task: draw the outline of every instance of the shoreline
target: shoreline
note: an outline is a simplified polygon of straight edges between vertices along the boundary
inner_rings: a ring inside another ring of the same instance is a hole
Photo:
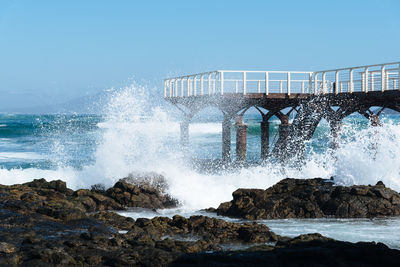
[[[295,260],[294,255],[299,252],[307,255],[304,259],[307,263],[322,264],[324,259],[315,256],[320,254],[338,261],[352,263],[355,257],[335,256],[347,251],[359,255],[366,253],[370,255],[380,255],[381,261],[390,265],[400,263],[400,250],[392,249],[381,243],[369,242],[353,243],[335,240],[318,234],[306,234],[295,237],[288,237],[275,234],[266,226],[255,221],[233,222],[201,215],[195,215],[187,218],[177,215],[171,217],[155,217],[151,219],[139,218],[135,220],[131,218],[118,215],[115,210],[123,211],[128,206],[147,206],[152,202],[154,210],[178,205],[170,196],[162,195],[163,185],[155,189],[149,181],[136,186],[122,179],[112,187],[106,190],[97,185],[90,190],[82,189],[74,191],[67,188],[65,182],[59,180],[48,182],[44,180],[35,180],[22,185],[0,186],[0,264],[18,265],[22,264],[51,266],[56,265],[97,265],[101,266],[187,264],[223,264],[244,262],[250,258],[265,263],[273,259],[276,266],[283,264],[284,258]],[[364,263],[372,265],[376,256],[364,258]],[[312,255],[308,255],[306,251],[313,251]],[[161,175],[158,181],[162,181]]]

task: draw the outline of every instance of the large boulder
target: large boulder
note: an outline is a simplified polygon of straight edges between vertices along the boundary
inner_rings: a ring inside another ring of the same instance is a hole
[[[153,174],[152,173],[147,175],[132,176],[119,180],[113,187],[108,189],[105,194],[120,204],[127,207],[137,207],[153,209],[171,208],[177,206],[178,201],[169,196],[165,191],[167,185],[164,176]]]
[[[257,189],[239,189],[233,192],[233,200],[229,202],[221,203],[217,210],[217,214],[219,215],[249,219],[269,219],[292,218],[315,218],[328,217],[351,218],[365,218],[385,216],[395,216],[400,215],[400,194],[388,188],[381,182],[374,186],[369,185],[337,186],[330,180],[318,178],[312,179],[292,179],[288,178],[281,181],[275,185],[265,190]]]

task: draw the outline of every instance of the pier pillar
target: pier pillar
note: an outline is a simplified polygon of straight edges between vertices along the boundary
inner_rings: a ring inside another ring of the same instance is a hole
[[[338,120],[339,121],[333,121],[330,123],[331,133],[331,147],[332,149],[336,149],[339,148],[341,137],[342,121]]]
[[[236,154],[237,162],[241,163],[245,163],[246,161],[246,155],[247,135],[247,125],[243,124],[242,119],[241,117],[237,117],[235,125],[236,129]]]
[[[269,124],[268,119],[264,118],[263,117],[263,121],[261,123],[261,158],[262,160],[266,160],[268,158],[269,154]]]
[[[231,123],[230,118],[226,115],[224,115],[224,119],[222,125],[222,159],[223,163],[229,163],[231,160]]]
[[[187,154],[189,143],[189,120],[184,120],[180,125],[180,142],[181,148],[185,154],[186,152]]]
[[[279,139],[281,140],[282,148],[286,148],[288,143],[290,126],[289,121],[289,117],[288,115],[284,115],[280,117],[281,123],[279,126]]]
[[[370,115],[369,119],[371,123],[371,126],[380,126],[380,124],[379,115],[372,114],[374,115]]]

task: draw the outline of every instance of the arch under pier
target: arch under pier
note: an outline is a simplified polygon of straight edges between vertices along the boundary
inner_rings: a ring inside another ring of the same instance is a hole
[[[293,71],[253,71],[221,70],[165,79],[164,84],[164,98],[182,111],[184,115],[184,119],[181,125],[181,144],[183,149],[187,149],[189,138],[189,133],[188,129],[190,121],[195,114],[206,107],[217,107],[223,114],[224,118],[222,124],[222,160],[227,163],[231,162],[231,133],[233,121],[236,132],[236,161],[242,163],[246,161],[246,140],[247,128],[242,119],[247,110],[251,108],[257,109],[262,117],[261,125],[260,158],[264,160],[272,154],[284,161],[301,158],[304,152],[304,142],[312,138],[316,128],[322,119],[326,119],[331,127],[332,139],[332,148],[337,148],[339,145],[342,120],[350,114],[357,112],[369,119],[372,126],[379,126],[379,116],[386,107],[400,112],[400,62],[388,63],[320,71],[311,72]],[[269,138],[269,119],[275,115],[280,121],[278,140],[271,145]],[[293,122],[289,123],[290,114],[295,114]]]

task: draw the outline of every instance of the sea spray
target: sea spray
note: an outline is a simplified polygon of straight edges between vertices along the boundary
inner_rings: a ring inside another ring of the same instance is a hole
[[[168,193],[180,201],[184,210],[192,211],[217,205],[222,202],[230,200],[232,192],[239,188],[266,188],[287,177],[300,178],[320,177],[327,178],[333,177],[337,183],[348,185],[353,184],[374,184],[379,180],[396,190],[400,190],[400,127],[397,121],[385,121],[382,127],[367,127],[367,122],[357,123],[365,119],[357,117],[345,120],[340,148],[334,152],[329,149],[329,128],[326,123],[322,122],[314,137],[308,144],[306,160],[301,168],[283,167],[272,161],[264,164],[232,171],[227,170],[209,174],[196,170],[181,153],[179,146],[179,119],[171,115],[176,113],[176,108],[168,104],[164,106],[157,106],[146,88],[135,85],[111,91],[108,102],[104,109],[104,114],[90,131],[95,137],[89,140],[94,143],[92,151],[86,155],[79,155],[79,149],[71,149],[74,145],[70,138],[76,130],[61,129],[57,134],[47,134],[53,138],[52,145],[47,154],[53,162],[50,168],[22,168],[0,169],[1,184],[11,184],[25,182],[38,178],[65,180],[70,188],[90,188],[91,185],[100,183],[111,186],[119,179],[132,173],[154,172],[162,174],[168,183]],[[221,122],[216,120],[204,121],[199,122],[195,121],[190,124],[190,137],[192,156],[200,158],[204,155],[213,158],[219,158],[221,154],[220,149]],[[259,147],[259,137],[253,134],[249,141],[248,147],[256,154]],[[72,164],[72,159],[77,157],[88,157],[84,164],[79,166]],[[245,116],[245,123],[253,124],[256,130],[259,124]]]

